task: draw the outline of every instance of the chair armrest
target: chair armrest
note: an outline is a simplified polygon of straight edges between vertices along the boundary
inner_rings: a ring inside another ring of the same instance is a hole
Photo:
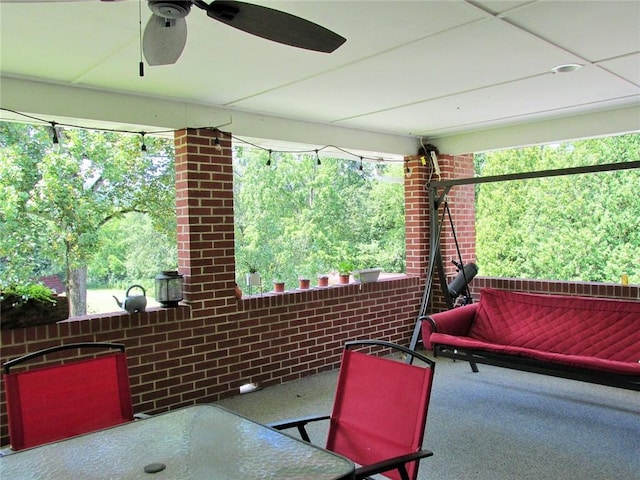
[[[419,316],[414,333],[416,340],[412,340],[413,348],[417,342],[418,328],[420,328],[423,344],[425,349],[433,350],[433,346],[430,339],[432,333],[441,333],[460,336],[465,336],[472,324],[479,304],[471,304],[454,308],[450,310],[429,315]]]
[[[472,324],[476,313],[479,307],[478,303],[459,307],[432,315],[426,318],[427,322],[429,323],[433,332],[455,335],[466,335]]]
[[[269,423],[266,425],[277,430],[284,430],[292,428],[297,428],[300,435],[303,440],[311,444],[310,439],[305,427],[309,423],[330,419],[330,416],[327,415],[323,416],[311,416],[288,420]]]
[[[396,457],[379,462],[370,465],[357,468],[355,472],[355,480],[363,480],[372,475],[375,475],[395,469],[399,470],[402,478],[409,478],[407,474],[405,465],[410,462],[425,458],[433,455],[433,452],[426,450],[418,450],[420,451]]]

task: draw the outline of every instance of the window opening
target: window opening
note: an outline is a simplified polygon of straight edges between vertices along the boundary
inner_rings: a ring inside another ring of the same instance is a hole
[[[317,154],[278,153],[242,146],[234,146],[234,196],[237,282],[245,294],[251,294],[272,291],[272,280],[284,280],[287,291],[296,288],[300,277],[308,278],[316,286],[318,275],[328,275],[337,283],[337,273],[342,270],[352,273],[357,269],[376,267],[385,272],[405,272],[403,164],[387,164],[323,157],[320,162]],[[248,280],[248,273],[260,273],[260,283],[253,285]]]

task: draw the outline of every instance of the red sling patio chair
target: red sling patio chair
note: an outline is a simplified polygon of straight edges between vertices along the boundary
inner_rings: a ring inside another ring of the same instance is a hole
[[[432,451],[421,449],[430,398],[435,362],[407,348],[386,342],[373,340],[346,342],[339,374],[332,414],[328,416],[309,417],[270,424],[274,428],[281,430],[296,427],[304,441],[310,441],[304,425],[319,420],[330,420],[326,448],[350,459],[360,466],[356,471],[355,479],[364,479],[372,475],[381,474],[395,480],[415,480],[417,476],[419,459],[433,455]],[[405,353],[424,362],[425,366],[412,365],[392,359],[380,357],[351,349],[376,345]]]
[[[3,364],[11,450],[20,450],[123,423],[134,420],[126,358],[124,345],[111,343],[76,343],[44,349],[9,361]],[[57,364],[13,373],[11,369],[28,361],[61,351],[96,348],[107,349],[118,349],[119,352]]]

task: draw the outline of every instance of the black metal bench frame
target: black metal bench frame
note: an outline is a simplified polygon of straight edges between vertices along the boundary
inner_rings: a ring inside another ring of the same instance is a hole
[[[558,377],[631,390],[640,391],[640,376],[620,374],[543,361],[526,357],[485,351],[481,350],[460,348],[452,345],[434,344],[434,356],[440,356],[469,362],[473,372],[478,373],[478,363],[483,364]]]

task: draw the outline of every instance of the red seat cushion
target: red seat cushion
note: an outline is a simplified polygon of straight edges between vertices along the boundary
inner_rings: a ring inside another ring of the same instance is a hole
[[[596,298],[531,294],[490,289],[483,289],[478,310],[467,336],[486,343],[521,348],[525,350],[593,358],[637,364],[640,359],[640,302]]]

